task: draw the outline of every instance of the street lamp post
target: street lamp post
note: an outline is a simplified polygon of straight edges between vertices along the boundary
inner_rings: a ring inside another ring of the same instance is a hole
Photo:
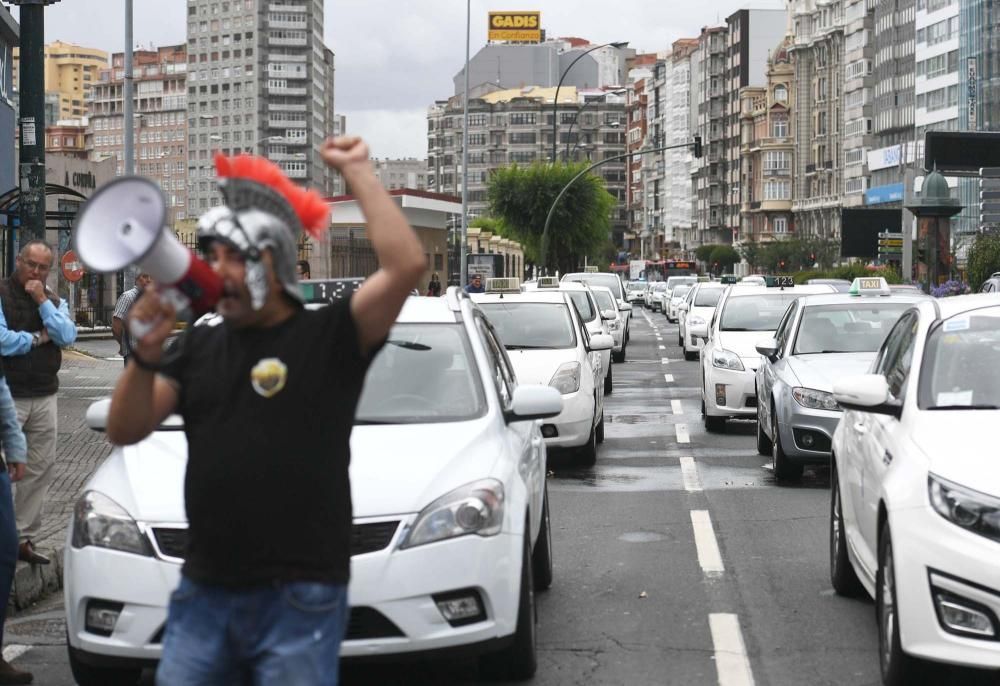
[[[598,167],[620,159],[628,158],[634,155],[640,155],[654,153],[677,148],[690,147],[694,149],[696,158],[701,156],[701,137],[696,135],[692,142],[662,146],[629,152],[607,158],[594,163],[578,173],[562,188],[551,205],[544,224],[541,240],[540,258],[546,261],[549,247],[549,229],[554,212],[559,202],[571,186],[579,179],[594,169]]]
[[[468,281],[468,259],[467,255],[468,217],[468,164],[469,90],[470,78],[469,74],[470,58],[471,0],[467,0],[466,50],[465,57],[463,102],[462,165],[462,188],[461,199],[462,205],[460,259],[460,287],[464,288]]]
[[[551,161],[555,163],[557,159],[557,149],[558,143],[557,139],[558,119],[558,97],[560,88],[568,73],[577,62],[585,56],[592,52],[605,47],[613,47],[617,49],[625,47],[628,43],[619,41],[597,45],[585,51],[576,57],[567,67],[562,73],[556,88],[553,101],[553,118],[552,133],[553,135]]]

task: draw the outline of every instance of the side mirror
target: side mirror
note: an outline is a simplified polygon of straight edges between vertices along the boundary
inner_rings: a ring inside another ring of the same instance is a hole
[[[626,300],[622,300],[618,302],[618,306],[620,311],[631,311],[632,308],[630,303]]]
[[[686,302],[682,302],[682,303],[678,305],[678,310],[682,312],[687,312],[689,308],[688,304]]]
[[[756,344],[755,348],[757,352],[770,360],[774,360],[777,354],[779,348],[779,344],[777,340],[773,338],[768,338]]]
[[[598,351],[609,350],[613,348],[614,344],[612,336],[605,334],[595,334],[590,337],[589,351]]]
[[[704,323],[701,324],[693,324],[688,327],[692,336],[703,338],[708,338],[708,325]]]
[[[617,312],[614,310],[603,310],[601,313],[602,318],[605,320],[617,320]]]
[[[85,418],[86,425],[92,430],[99,432],[103,432],[106,430],[107,420],[110,409],[111,399],[107,398],[91,403],[86,411]]]
[[[862,411],[899,417],[902,411],[902,406],[900,402],[892,398],[887,382],[884,376],[877,374],[868,374],[859,376],[848,377],[839,382],[834,384],[833,392],[835,400],[846,409]]]
[[[563,409],[563,400],[558,390],[550,386],[525,384],[517,386],[514,391],[510,409],[507,413],[507,421],[522,421],[551,418],[560,414]]]

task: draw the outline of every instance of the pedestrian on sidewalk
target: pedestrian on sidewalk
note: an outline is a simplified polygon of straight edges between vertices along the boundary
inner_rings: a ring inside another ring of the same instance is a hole
[[[482,278],[480,274],[476,273],[471,276],[468,284],[464,287],[465,293],[485,293],[485,288],[482,283]]]
[[[62,360],[61,349],[76,341],[76,327],[69,315],[67,303],[48,289],[45,283],[54,261],[54,251],[46,241],[32,240],[24,245],[17,256],[14,273],[0,284],[0,347],[7,383],[16,405],[17,416],[27,442],[27,463],[24,476],[17,486],[14,503],[20,542],[18,558],[33,564],[48,564],[50,560],[35,550],[33,540],[40,532],[43,510],[55,473],[58,409],[57,405],[58,375]]]
[[[11,483],[20,481],[25,473],[27,454],[26,440],[20,426],[14,401],[0,366],[0,443],[5,457],[0,459],[0,525],[0,647],[3,643],[3,633],[8,603],[13,584],[19,548]],[[0,685],[17,684],[30,684],[33,679],[32,673],[16,669],[0,655]]]
[[[299,260],[296,264],[297,278],[301,280],[311,279],[311,271],[309,262],[306,260]]]
[[[140,273],[135,277],[134,287],[121,294],[114,308],[112,320],[112,331],[114,339],[119,343],[119,351],[123,358],[124,364],[127,365],[129,355],[135,343],[134,337],[125,328],[124,323],[131,308],[142,292],[152,285],[152,277],[146,273]]]
[[[424,251],[413,230],[374,174],[366,145],[356,136],[329,139],[320,150],[325,163],[342,174],[358,198],[380,266],[351,297],[317,310],[306,310],[296,282],[295,259],[300,227],[318,233],[328,228],[328,210],[320,196],[295,187],[270,162],[247,156],[216,159],[224,203],[200,217],[197,236],[211,266],[224,281],[224,295],[216,308],[222,323],[187,328],[175,353],[163,357],[163,344],[175,320],[172,307],[151,290],[135,304],[130,317],[156,324],[139,341],[113,395],[106,433],[114,444],[131,444],[143,439],[173,411],[183,415],[188,445],[185,502],[189,524],[189,542],[180,584],[171,597],[162,656],[157,673],[157,685],[256,683],[337,684],[340,648],[346,626],[352,516],[348,470],[352,422],[368,365],[383,343],[407,297],[425,271]]]
[[[436,272],[432,274],[428,287],[427,296],[432,297],[440,297],[442,290],[442,286],[438,275]]]

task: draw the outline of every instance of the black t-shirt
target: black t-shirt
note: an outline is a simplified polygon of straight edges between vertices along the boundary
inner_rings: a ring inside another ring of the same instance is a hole
[[[165,367],[164,374],[180,383],[179,412],[184,418],[189,454],[185,484],[189,537],[184,573],[199,582],[227,586],[255,586],[280,581],[307,580],[346,584],[349,578],[352,513],[349,482],[349,438],[359,396],[371,356],[362,355],[347,299],[315,311],[301,310],[280,325],[266,329],[236,329],[224,324],[189,328],[180,356]]]

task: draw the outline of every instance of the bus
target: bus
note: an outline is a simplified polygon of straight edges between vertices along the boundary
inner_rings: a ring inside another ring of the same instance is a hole
[[[696,261],[668,260],[653,261],[645,260],[645,270],[640,274],[640,279],[651,281],[658,281],[665,280],[670,276],[698,276],[698,266]],[[612,272],[618,273],[623,279],[628,280],[630,269],[630,264],[614,264],[609,267]]]

